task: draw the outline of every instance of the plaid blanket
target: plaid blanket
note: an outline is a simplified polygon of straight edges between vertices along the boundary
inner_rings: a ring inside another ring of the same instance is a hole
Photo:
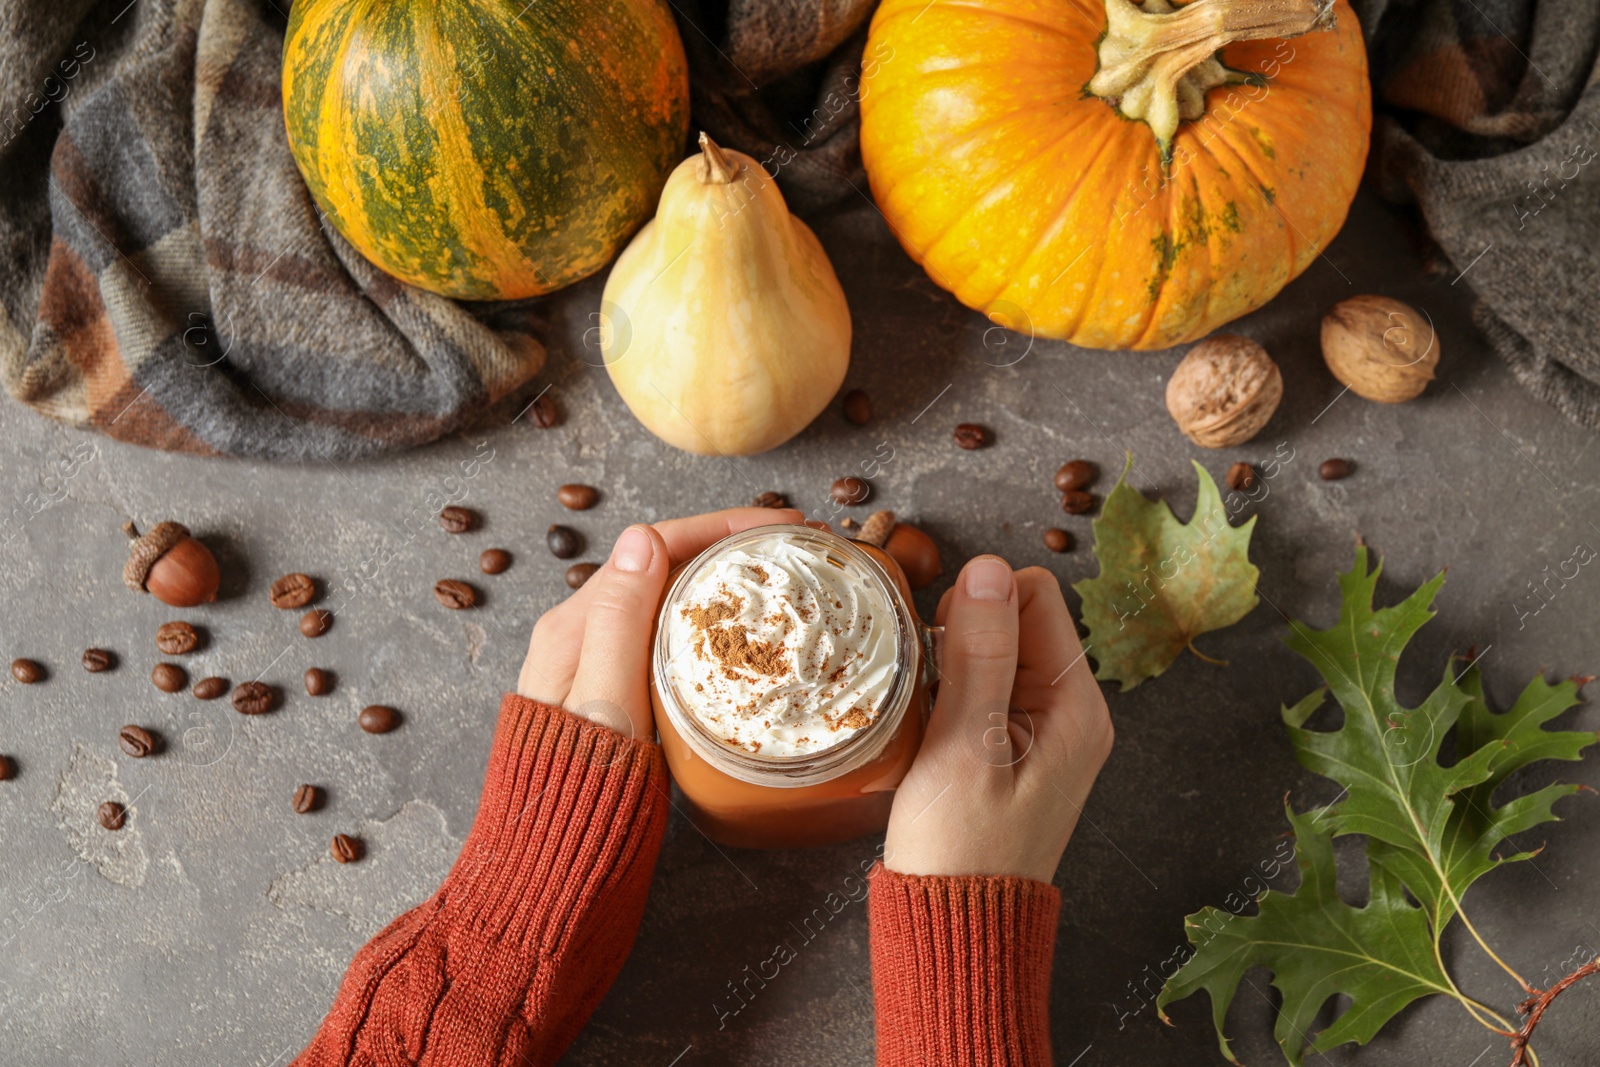
[[[539,301],[474,305],[444,299],[395,281],[375,269],[320,218],[288,151],[281,113],[280,63],[288,0],[9,0],[0,7],[0,380],[14,397],[47,416],[139,444],[172,450],[296,461],[350,459],[423,443],[524,402],[546,360]],[[748,136],[730,136],[733,97],[748,97],[738,114],[749,129],[769,129],[762,92],[826,56],[859,28],[870,0],[706,0],[680,9],[685,39],[696,41],[695,98],[723,105],[706,125],[735,147],[751,147]],[[797,193],[819,204],[839,195],[827,182],[849,174],[851,163],[832,158],[785,176]],[[822,143],[804,147],[807,160],[821,157]]]
[[[1362,15],[1369,30],[1377,101],[1384,115],[1375,127],[1372,167],[1381,192],[1398,202],[1415,204],[1444,257],[1451,283],[1471,287],[1477,297],[1474,319],[1519,382],[1577,423],[1600,431],[1600,305],[1592,298],[1594,279],[1600,276],[1600,167],[1594,166],[1600,147],[1600,2],[1579,0],[1370,0]]]

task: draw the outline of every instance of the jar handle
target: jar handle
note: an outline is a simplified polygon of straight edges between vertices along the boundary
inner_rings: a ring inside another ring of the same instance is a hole
[[[945,632],[945,627],[937,625],[922,625],[922,641],[924,653],[923,670],[924,684],[931,685],[942,676],[942,667]]]

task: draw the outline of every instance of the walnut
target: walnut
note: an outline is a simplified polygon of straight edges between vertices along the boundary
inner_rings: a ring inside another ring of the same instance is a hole
[[[1433,378],[1439,354],[1434,328],[1427,317],[1403,302],[1376,295],[1360,295],[1338,303],[1324,317],[1321,328],[1321,342],[1324,359],[1335,377],[1357,395],[1376,402],[1393,403],[1405,402],[1419,395]]]
[[[1167,385],[1166,406],[1179,427],[1194,443],[1211,449],[1239,445],[1253,438],[1267,423],[1281,400],[1283,388],[1280,370],[1261,345],[1243,336],[1219,333],[1193,347],[1176,368]]]

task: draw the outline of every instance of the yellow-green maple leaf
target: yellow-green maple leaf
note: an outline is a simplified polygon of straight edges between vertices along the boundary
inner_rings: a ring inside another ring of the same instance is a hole
[[[1256,606],[1259,571],[1247,558],[1255,516],[1236,528],[1229,524],[1216,484],[1198,461],[1193,463],[1199,482],[1195,512],[1189,524],[1180,522],[1165,502],[1149,500],[1127,483],[1132,456],[1094,523],[1094,553],[1100,565],[1099,576],[1074,584],[1083,601],[1082,617],[1090,631],[1084,648],[1097,662],[1096,678],[1120,681],[1124,691],[1164,672],[1186,647],[1202,634],[1234,624]]]

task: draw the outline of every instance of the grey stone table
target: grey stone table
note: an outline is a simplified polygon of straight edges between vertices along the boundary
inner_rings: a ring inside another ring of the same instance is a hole
[[[830,410],[788,447],[738,461],[687,456],[658,443],[633,422],[583,338],[601,289],[595,279],[552,302],[550,382],[568,416],[558,430],[504,424],[377,463],[283,467],[165,455],[60,428],[9,402],[0,405],[0,498],[8,512],[0,558],[0,653],[44,661],[44,685],[0,684],[0,747],[20,770],[0,791],[0,1063],[266,1067],[288,1062],[318,1025],[354,949],[441,879],[471,823],[499,693],[514,683],[533,620],[563,596],[562,567],[542,546],[562,481],[599,485],[604,502],[576,520],[597,560],[623,525],[744,503],[768,488],[820,509],[831,481],[892,448],[875,499],[925,526],[944,550],[947,578],[918,595],[928,614],[959,563],[983,549],[1051,569],[1065,584],[1094,574],[1087,521],[1060,515],[1050,475],[1068,457],[1096,459],[1107,491],[1127,449],[1138,459],[1137,487],[1192,508],[1191,447],[1163,412],[1163,385],[1177,354],[1101,354],[1002,333],[934,288],[865,203],[820,226],[855,311],[856,341],[848,383],[874,395],[878,420],[858,429]],[[1588,567],[1543,604],[1527,585],[1600,536],[1600,443],[1518,389],[1469,325],[1467,282],[1426,275],[1390,211],[1364,196],[1340,237],[1297,283],[1235,328],[1262,341],[1284,368],[1286,400],[1256,443],[1199,457],[1218,478],[1234,459],[1265,459],[1284,441],[1296,456],[1254,508],[1263,604],[1239,625],[1203,641],[1225,669],[1186,655],[1162,678],[1109,698],[1119,738],[1057,877],[1064,901],[1050,1007],[1058,1062],[1079,1066],[1219,1063],[1204,996],[1177,1005],[1165,1027],[1139,993],[1183,941],[1182,916],[1239,890],[1283,847],[1281,801],[1324,802],[1331,792],[1294,763],[1277,710],[1320,682],[1282,643],[1282,613],[1327,626],[1358,536],[1385,556],[1380,595],[1397,598],[1449,564],[1439,615],[1418,637],[1401,671],[1401,695],[1419,698],[1454,651],[1477,643],[1490,694],[1504,707],[1533,673],[1600,673],[1600,577]],[[870,1064],[874,1042],[865,905],[855,901],[798,935],[831,893],[847,897],[873,839],[803,853],[722,852],[674,815],[637,947],[566,1064]],[[1468,899],[1480,931],[1526,974],[1548,980],[1574,952],[1600,947],[1600,811],[1591,793],[1561,801],[1567,820],[1528,835],[1545,853],[1482,881]],[[1444,352],[1439,379],[1418,402],[1390,408],[1343,396],[1319,360],[1318,318],[1337,298],[1386,292],[1430,311]],[[184,520],[213,547],[226,569],[222,601],[179,613],[121,587],[122,521]],[[1503,1044],[1443,999],[1414,1005],[1366,1050],[1329,1053],[1326,1063],[1496,1065],[1510,1060]],[[264,677],[286,693],[279,711],[255,719],[150,686],[154,627],[177,615],[203,625],[209,640],[188,662],[192,676]],[[1560,999],[1541,1031],[1545,1067],[1600,1064],[1600,981]],[[295,569],[352,591],[329,635],[311,642],[265,600],[270,579]],[[429,592],[437,577],[473,577],[478,550],[498,544],[518,557],[473,614],[443,612]],[[1229,1020],[1242,1060],[1273,1064],[1268,975],[1253,973]],[[1455,928],[1446,947],[1467,991],[1509,1012],[1518,990]],[[798,956],[742,1007],[728,989],[787,939]],[[454,495],[488,517],[481,533],[451,538],[432,519],[441,497]],[[115,731],[127,721],[160,731],[167,750],[141,762],[120,754]],[[380,738],[360,733],[354,711],[376,701],[402,708],[404,728]],[[972,454],[951,446],[950,427],[965,420],[992,426],[997,444]],[[328,806],[310,817],[292,814],[288,797],[301,780],[327,786]],[[364,863],[336,866],[326,844],[340,830],[369,842]],[[103,798],[128,802],[129,828],[109,836],[92,819]],[[330,697],[305,698],[297,679],[312,664],[337,672]],[[91,644],[121,653],[116,672],[89,676],[76,661]],[[1076,551],[1052,557],[1039,534],[1058,523],[1078,534]],[[1331,455],[1354,460],[1348,481],[1320,483],[1314,469]],[[1600,786],[1594,760],[1559,768],[1569,779]],[[1600,728],[1600,712],[1583,705],[1562,723]]]

